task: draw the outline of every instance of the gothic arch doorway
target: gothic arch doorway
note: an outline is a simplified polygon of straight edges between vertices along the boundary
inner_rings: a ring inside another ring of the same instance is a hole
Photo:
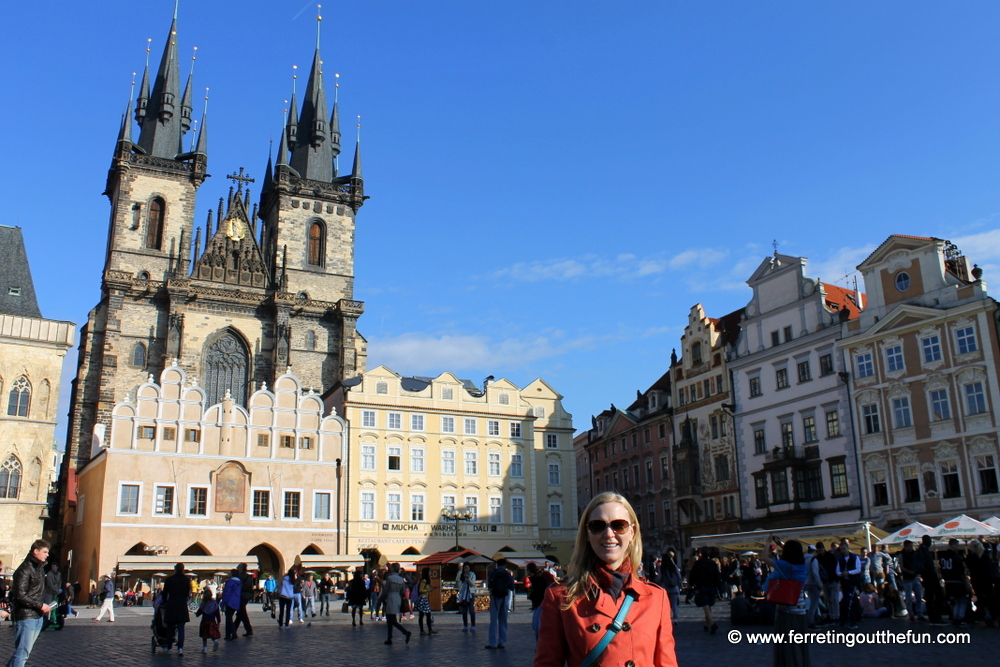
[[[181,554],[182,556],[189,555],[199,555],[206,556],[211,555],[209,551],[199,542],[195,542],[186,548]]]
[[[258,561],[260,573],[272,573],[274,577],[280,581],[281,576],[285,573],[284,566],[280,556],[276,550],[265,542],[252,548],[247,555],[256,556]]]
[[[205,351],[204,364],[204,387],[206,391],[206,407],[221,402],[228,390],[235,403],[246,406],[249,362],[249,353],[246,345],[240,336],[234,331],[228,329],[223,331],[209,343]]]

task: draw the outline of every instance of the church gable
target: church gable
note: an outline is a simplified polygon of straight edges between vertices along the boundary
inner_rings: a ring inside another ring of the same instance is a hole
[[[268,287],[267,271],[261,251],[254,236],[241,192],[237,191],[235,195],[230,197],[225,218],[219,224],[213,235],[207,239],[204,253],[197,259],[192,275],[192,279],[244,286],[263,288]]]

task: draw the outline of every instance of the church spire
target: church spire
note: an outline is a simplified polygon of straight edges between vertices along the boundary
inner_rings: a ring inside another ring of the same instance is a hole
[[[182,135],[181,120],[182,113],[180,96],[179,65],[177,53],[177,5],[175,1],[174,17],[172,21],[153,87],[146,106],[139,141],[140,147],[148,154],[159,157],[174,159],[178,153]]]
[[[291,166],[303,178],[330,183],[333,178],[333,151],[327,123],[327,106],[323,81],[323,63],[319,49],[320,29],[322,15],[317,15],[317,44],[304,97],[301,113],[298,119],[296,139],[292,146]]]
[[[363,181],[362,168],[360,134],[361,123],[360,122],[360,116],[358,116],[357,133],[357,140],[352,171],[351,176],[352,180]]]
[[[181,105],[181,126],[184,133],[188,132],[191,129],[192,105],[193,72],[197,54],[198,47],[193,47],[193,54],[191,58],[191,67],[183,95]]]
[[[209,89],[206,87],[203,113],[198,133],[197,145],[194,152],[196,155],[200,155],[207,159],[207,116],[208,94]]]
[[[338,164],[337,159],[341,151],[341,147],[340,143],[341,137],[339,117],[339,74],[335,74],[335,93],[333,107],[330,122],[331,147],[334,159],[333,166],[333,176],[335,179],[338,175]]]
[[[151,39],[147,39],[146,58],[144,71],[140,87],[140,91],[135,113],[136,115],[136,121],[141,126],[146,115],[146,110],[149,99],[149,59]]]

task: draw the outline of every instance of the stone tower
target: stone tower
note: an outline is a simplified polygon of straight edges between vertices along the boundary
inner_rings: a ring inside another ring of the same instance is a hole
[[[100,299],[81,331],[77,377],[73,384],[64,471],[66,501],[74,502],[74,474],[103,446],[113,406],[176,359],[189,378],[206,389],[210,406],[228,394],[240,405],[263,383],[271,384],[292,365],[303,386],[318,391],[365,371],[365,341],[355,329],[364,304],[353,299],[354,218],[364,199],[359,154],[352,175],[338,178],[333,162],[340,146],[336,107],[328,117],[318,43],[301,114],[294,111],[275,166],[269,164],[263,179],[260,217],[251,201],[251,178],[239,170],[203,226],[195,224],[196,196],[207,176],[207,118],[203,118],[191,151],[184,152],[184,137],[192,126],[192,78],[181,93],[176,10],[153,83],[147,66],[132,115],[132,102],[120,128],[107,183],[111,212]],[[133,141],[133,121],[139,125],[138,141]]]

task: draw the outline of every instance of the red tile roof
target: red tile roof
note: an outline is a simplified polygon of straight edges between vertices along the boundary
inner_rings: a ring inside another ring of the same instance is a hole
[[[413,566],[424,566],[434,564],[446,563],[451,562],[457,559],[463,559],[472,556],[479,556],[483,555],[470,549],[466,549],[461,551],[448,551],[435,553],[415,562]]]
[[[860,315],[860,311],[866,306],[867,298],[865,294],[827,283],[820,283],[826,293],[825,305],[829,311],[841,311],[846,309],[849,313],[848,318],[850,320],[856,319]],[[861,304],[856,303],[855,298],[860,298]]]

